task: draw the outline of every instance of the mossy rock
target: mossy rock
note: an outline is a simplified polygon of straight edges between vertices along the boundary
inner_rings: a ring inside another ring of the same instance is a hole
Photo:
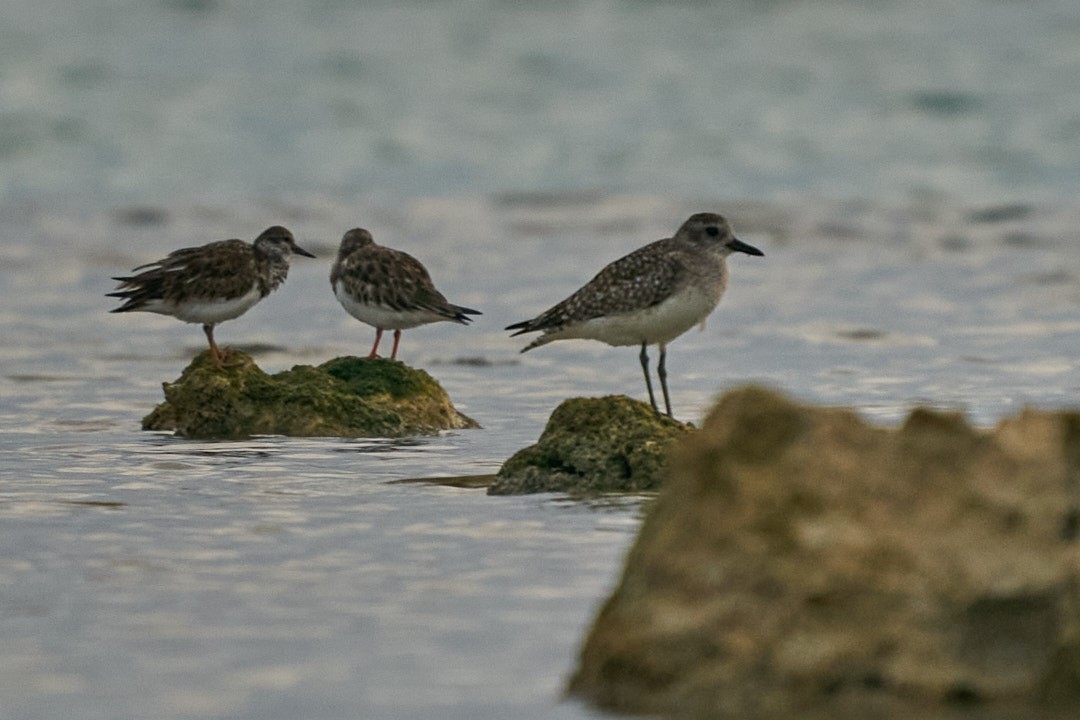
[[[607,492],[638,492],[658,489],[665,472],[668,446],[689,427],[667,417],[657,416],[648,405],[625,396],[610,396],[602,398],[575,398],[564,401],[555,409],[537,443],[515,453],[500,469],[493,484],[488,489],[489,494],[519,494],[541,492],[562,492],[574,494],[593,494]]]
[[[259,435],[362,437],[394,437],[435,433],[442,430],[479,427],[475,421],[456,411],[442,387],[426,373],[394,360],[339,357],[317,367],[299,366],[271,376],[262,371],[246,353],[228,349],[224,369],[216,368],[207,350],[196,357],[176,382],[163,384],[165,400],[143,419],[143,430],[174,430],[178,436],[200,439],[236,439]]]

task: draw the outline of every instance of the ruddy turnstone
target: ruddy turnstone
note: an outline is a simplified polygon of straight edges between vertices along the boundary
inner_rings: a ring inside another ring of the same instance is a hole
[[[655,241],[607,265],[595,277],[566,299],[534,318],[507,326],[515,335],[538,331],[543,333],[520,352],[524,352],[556,340],[578,338],[599,340],[613,346],[641,345],[640,358],[652,407],[659,414],[648,367],[647,345],[658,344],[660,352],[657,370],[668,416],[672,415],[665,364],[667,344],[697,324],[702,324],[719,302],[728,282],[727,256],[736,251],[762,257],[764,252],[735,238],[727,219],[715,213],[698,213],[686,220],[673,237]]]
[[[330,273],[330,283],[336,298],[350,315],[376,329],[375,343],[368,357],[375,358],[384,330],[391,328],[394,332],[391,360],[396,358],[402,330],[438,321],[450,321],[467,324],[472,320],[468,315],[480,315],[479,311],[449,303],[435,287],[426,268],[410,254],[376,244],[367,229],[355,228],[343,234],[337,258]]]
[[[259,235],[253,244],[237,239],[218,241],[200,246],[176,250],[163,259],[135,268],[133,276],[112,278],[119,282],[116,292],[106,294],[124,300],[124,304],[110,312],[144,311],[172,316],[185,322],[201,324],[207,339],[213,360],[219,368],[223,367],[222,356],[214,340],[213,331],[216,324],[239,317],[286,280],[290,253],[314,258],[312,253],[298,247],[290,230],[280,226],[272,226]]]

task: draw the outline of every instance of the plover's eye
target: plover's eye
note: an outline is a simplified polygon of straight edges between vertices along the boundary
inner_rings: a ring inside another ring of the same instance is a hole
[[[705,230],[706,234],[711,237],[717,237],[719,234],[719,229],[715,226],[708,226]]]

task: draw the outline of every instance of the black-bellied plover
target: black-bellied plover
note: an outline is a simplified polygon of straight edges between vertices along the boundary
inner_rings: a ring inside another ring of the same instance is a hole
[[[280,226],[272,226],[259,235],[252,245],[236,238],[173,251],[164,259],[134,268],[135,275],[112,278],[120,282],[116,292],[106,294],[126,301],[112,312],[143,311],[172,316],[185,322],[201,324],[208,341],[212,358],[219,368],[223,367],[222,356],[214,340],[213,331],[216,324],[239,317],[280,285],[286,278],[289,268],[288,259],[291,254],[314,257],[311,253],[299,247],[290,231]]]
[[[659,414],[648,367],[647,345],[658,344],[660,352],[657,370],[668,416],[672,415],[665,362],[667,344],[695,325],[702,324],[719,302],[726,288],[728,277],[726,257],[735,251],[762,257],[764,252],[735,238],[727,219],[715,213],[698,213],[687,219],[673,237],[653,242],[607,265],[595,277],[566,299],[534,318],[507,326],[515,335],[538,331],[543,333],[520,352],[524,352],[556,340],[578,338],[599,340],[613,346],[641,345],[640,359],[652,408]]]
[[[410,254],[376,244],[367,229],[354,228],[344,234],[330,277],[331,286],[337,299],[350,315],[376,329],[375,343],[368,357],[375,358],[384,330],[393,329],[394,335],[391,358],[396,360],[402,330],[440,321],[452,321],[467,325],[471,320],[470,315],[480,315],[480,311],[452,304],[436,289],[426,268]]]

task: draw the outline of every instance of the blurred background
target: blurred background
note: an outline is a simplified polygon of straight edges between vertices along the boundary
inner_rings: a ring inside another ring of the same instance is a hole
[[[123,718],[584,720],[597,714],[560,698],[581,637],[617,576],[648,500],[636,497],[585,503],[548,495],[490,498],[480,490],[403,479],[491,473],[540,434],[551,412],[565,397],[645,393],[636,351],[587,341],[556,343],[523,356],[502,328],[554,305],[613,259],[673,231],[692,211],[721,211],[765,257],[733,256],[731,286],[703,332],[691,331],[671,345],[667,366],[676,416],[698,423],[721,391],[754,380],[811,401],[849,406],[878,423],[899,423],[916,403],[961,410],[985,426],[1028,405],[1076,407],[1080,314],[1080,4],[1074,0],[733,0],[726,2],[423,0],[0,0],[0,548],[0,718]],[[357,225],[423,261],[449,300],[484,311],[468,329],[446,322],[405,332],[398,358],[429,371],[483,429],[401,441],[280,437],[202,444],[141,431],[139,423],[205,342],[197,327],[149,314],[110,315],[112,277],[181,247],[257,233],[280,222],[319,257],[296,259],[285,284],[244,316],[217,328],[218,343],[249,349],[267,372],[368,352],[375,332],[345,314],[326,281],[340,234]]]
[[[352,2],[345,0],[7,0],[0,5],[0,203],[42,201],[86,206],[207,202],[224,205],[268,199],[366,199],[547,191],[655,194],[683,197],[771,199],[805,193],[888,200],[930,193],[969,202],[1073,197],[1080,182],[1080,6],[1070,0],[957,0],[953,2],[854,0],[733,0],[726,2],[419,0]]]

